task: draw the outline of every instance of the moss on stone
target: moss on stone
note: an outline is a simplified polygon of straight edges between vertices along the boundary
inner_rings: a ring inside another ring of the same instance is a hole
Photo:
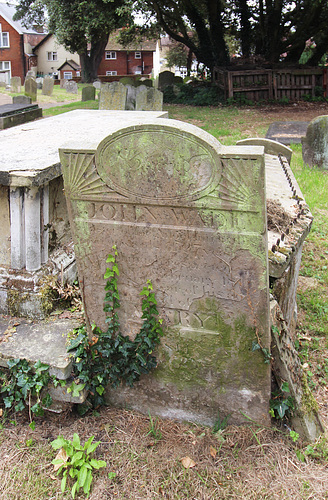
[[[54,300],[57,298],[58,294],[56,291],[56,278],[53,276],[47,276],[42,279],[40,286],[40,294],[41,308],[45,315],[49,315],[54,308]]]
[[[7,302],[8,314],[11,316],[20,316],[21,304],[24,302],[29,298],[29,294],[27,293],[22,293],[17,290],[16,290],[10,289],[12,290],[8,290],[7,297]]]
[[[307,415],[311,414],[313,412],[318,412],[319,408],[317,403],[308,385],[307,378],[306,374],[304,373],[303,372],[301,381],[302,385],[302,391],[301,408],[302,412],[303,412]]]

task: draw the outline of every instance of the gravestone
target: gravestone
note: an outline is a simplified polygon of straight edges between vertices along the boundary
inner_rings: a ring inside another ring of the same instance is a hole
[[[141,79],[136,82],[136,85],[137,87],[140,86],[152,87],[153,85],[153,84],[152,80],[148,79]]]
[[[21,90],[21,78],[19,77],[12,77],[10,80],[11,92],[15,93],[19,93]]]
[[[112,110],[125,110],[126,104],[127,88],[122,84],[118,82],[108,83],[102,84],[99,99],[99,109],[101,110],[105,109]]]
[[[60,79],[60,88],[65,88],[65,84],[67,81],[67,79]]]
[[[78,87],[77,82],[76,82],[73,80],[66,80],[65,85],[64,83],[64,88],[65,88],[67,93],[77,94],[78,92]]]
[[[13,104],[31,104],[32,102],[32,98],[28,96],[24,95],[20,95],[18,96],[14,96],[13,99]]]
[[[25,77],[25,81],[28,78],[35,78],[35,72],[32,70],[28,70]]]
[[[302,151],[304,163],[312,167],[316,166],[325,170],[328,170],[328,114],[323,116],[320,116],[311,121],[307,128],[306,137],[302,137]]]
[[[164,88],[168,86],[174,84],[174,79],[175,75],[171,72],[169,71],[165,71],[160,73],[159,72],[158,81],[158,88],[161,90],[166,89]]]
[[[143,85],[141,86],[136,87],[134,86],[126,85],[127,90],[126,105],[126,110],[136,110],[136,98],[137,94],[143,90],[147,90],[147,87]]]
[[[174,80],[173,81],[174,85],[182,85],[183,83],[183,78],[180,76],[174,76]]]
[[[43,87],[43,82],[44,78],[43,77],[40,77],[36,78],[37,89],[41,90]]]
[[[93,81],[93,86],[97,89],[95,90],[100,90],[101,88],[101,82],[99,81],[95,81],[94,83]]]
[[[135,109],[138,111],[161,111],[163,108],[163,93],[157,89],[151,88],[147,88],[138,92],[136,96],[136,105]]]
[[[54,84],[54,79],[51,77],[47,76],[43,78],[42,95],[52,96]]]
[[[96,90],[94,86],[90,85],[83,88],[82,89],[82,102],[91,100],[95,100],[96,92]]]
[[[231,414],[230,423],[246,421],[243,413],[263,424],[269,422],[270,365],[265,363],[260,349],[252,353],[252,344],[258,342],[265,348],[270,346],[269,305],[263,147],[224,147],[213,137],[197,127],[173,120],[162,119],[158,121],[146,119],[142,124],[136,120],[124,129],[120,127],[100,143],[96,149],[85,150],[85,146],[61,149],[60,155],[70,220],[73,233],[79,278],[83,286],[83,298],[88,328],[93,323],[105,330],[104,295],[104,276],[107,256],[113,245],[117,245],[119,270],[118,285],[122,304],[118,312],[122,334],[134,337],[142,325],[140,292],[148,279],[152,281],[160,313],[164,320],[164,334],[157,354],[158,366],[154,372],[141,379],[133,389],[122,387],[107,394],[109,402],[168,417],[190,420],[212,425],[220,412],[221,417]]]
[[[134,79],[130,77],[124,77],[120,78],[119,82],[124,85],[126,85],[135,86],[136,82],[135,79]]]
[[[33,78],[26,78],[25,83],[24,89],[25,95],[31,98],[33,102],[37,100],[37,83],[35,79]]]
[[[0,81],[0,88],[6,88],[7,85],[6,82],[2,81]]]

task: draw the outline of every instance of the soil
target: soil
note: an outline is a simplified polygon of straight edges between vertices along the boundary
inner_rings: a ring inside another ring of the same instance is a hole
[[[317,102],[313,103],[301,101],[293,103],[287,105],[271,104],[264,105],[256,109],[259,113],[264,115],[273,122],[278,121],[305,121],[309,122],[318,116],[328,114],[328,102]]]

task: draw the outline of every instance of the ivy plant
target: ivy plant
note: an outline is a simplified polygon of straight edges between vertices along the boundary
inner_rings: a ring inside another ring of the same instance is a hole
[[[69,481],[73,480],[71,491],[72,498],[74,499],[76,494],[82,488],[84,493],[89,496],[92,480],[92,475],[93,469],[97,470],[106,466],[106,462],[102,460],[97,460],[93,458],[93,453],[101,442],[93,442],[94,436],[90,437],[82,447],[78,434],[74,433],[72,441],[65,439],[61,436],[54,440],[51,444],[54,450],[60,450],[56,457],[52,462],[56,471],[58,470],[57,475],[62,474],[61,489],[64,492]]]
[[[2,394],[5,407],[9,409],[13,407],[16,412],[22,411],[27,406],[31,416],[31,411],[37,416],[43,415],[43,408],[51,405],[52,401],[51,397],[48,393],[43,397],[41,397],[41,391],[48,386],[50,379],[49,370],[49,366],[43,363],[39,360],[32,367],[26,359],[12,359],[7,362],[9,373],[0,372],[1,386],[0,391]]]
[[[132,387],[142,374],[146,374],[156,367],[157,362],[153,352],[158,344],[163,333],[162,326],[162,320],[158,318],[157,304],[152,284],[149,280],[141,292],[142,300],[142,315],[143,323],[139,332],[133,340],[121,333],[117,310],[121,307],[117,281],[119,276],[119,271],[116,260],[118,254],[115,246],[113,246],[113,254],[109,254],[106,261],[109,265],[104,275],[106,281],[105,290],[105,300],[104,310],[106,314],[107,330],[103,332],[100,328],[93,325],[90,339],[85,326],[76,331],[76,337],[71,339],[68,351],[73,351],[73,372],[76,380],[86,388],[89,394],[88,401],[89,406],[96,407],[104,403],[104,393],[106,385],[118,386],[122,381]]]
[[[270,408],[269,412],[272,418],[281,419],[288,418],[292,416],[296,408],[294,399],[289,395],[285,394],[290,392],[289,386],[287,382],[284,382],[281,387],[281,391],[276,391],[272,393],[272,397],[270,400]]]

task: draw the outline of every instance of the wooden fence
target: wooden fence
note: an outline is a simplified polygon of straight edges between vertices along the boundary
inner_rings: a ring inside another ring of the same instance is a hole
[[[214,80],[217,84],[224,92],[226,98],[238,98],[243,97],[256,102],[264,100],[269,100],[274,99],[278,100],[286,98],[293,101],[301,99],[305,95],[315,96],[318,88],[323,89],[324,93],[327,93],[328,82],[327,73],[327,69],[319,68],[295,69],[284,69],[274,70],[268,69],[246,70],[233,70],[216,68],[214,71]]]

